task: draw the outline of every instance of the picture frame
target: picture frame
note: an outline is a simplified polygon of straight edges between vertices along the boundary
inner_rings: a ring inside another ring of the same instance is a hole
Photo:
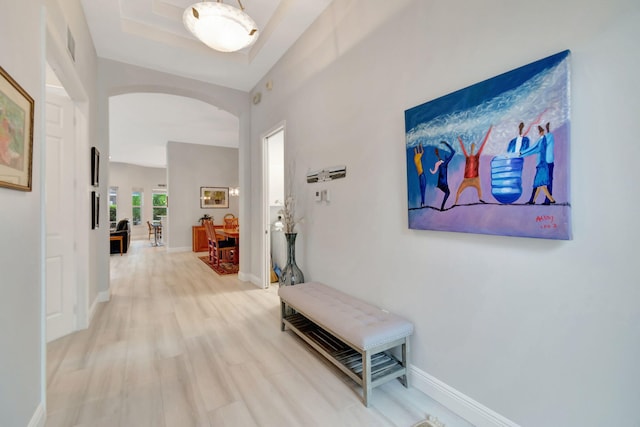
[[[92,190],[91,195],[91,201],[92,223],[92,229],[96,229],[99,228],[99,220],[100,200],[100,196],[98,192]]]
[[[33,136],[34,118],[34,99],[0,66],[0,186],[21,191],[32,191]]]
[[[99,150],[95,147],[91,147],[91,185],[95,187],[99,187],[99,171],[100,155]]]
[[[564,240],[571,240],[570,153],[570,50],[565,50],[406,110],[405,116],[408,224],[410,229],[444,231]]]
[[[229,208],[229,187],[200,187],[200,208]]]

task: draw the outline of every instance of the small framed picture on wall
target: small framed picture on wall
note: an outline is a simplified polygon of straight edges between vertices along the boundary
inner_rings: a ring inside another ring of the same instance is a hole
[[[200,208],[229,208],[229,187],[200,187]]]
[[[92,190],[91,195],[91,201],[92,223],[92,229],[96,229],[99,228],[99,218],[100,200],[100,196],[98,192]]]
[[[99,187],[99,173],[100,153],[96,147],[91,147],[91,185],[95,187]]]

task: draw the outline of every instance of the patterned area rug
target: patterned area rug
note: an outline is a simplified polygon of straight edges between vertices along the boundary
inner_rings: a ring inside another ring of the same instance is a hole
[[[229,263],[220,263],[220,267],[214,266],[209,263],[209,256],[198,257],[202,261],[214,271],[220,275],[237,274],[239,270],[239,266],[235,264]]]

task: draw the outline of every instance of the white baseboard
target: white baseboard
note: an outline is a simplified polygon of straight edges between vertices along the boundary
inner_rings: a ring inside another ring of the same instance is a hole
[[[87,328],[91,323],[95,314],[95,311],[97,307],[97,304],[101,302],[108,302],[110,299],[110,290],[106,290],[108,291],[103,291],[98,293],[89,310],[88,323]]]
[[[263,288],[260,278],[252,274],[242,272],[238,272],[238,279],[245,282],[250,282],[256,286],[260,288]]]
[[[110,299],[110,288],[109,290],[103,291],[98,293],[96,299],[97,302],[108,302]]]
[[[46,412],[42,403],[40,403],[36,409],[27,427],[43,427],[45,426],[46,418]]]
[[[478,427],[520,427],[519,425],[488,408],[434,377],[419,369],[414,366],[410,366],[411,385],[424,393],[446,407],[460,417],[465,419]]]
[[[168,253],[188,252],[190,252],[192,251],[192,247],[166,247],[167,254]]]

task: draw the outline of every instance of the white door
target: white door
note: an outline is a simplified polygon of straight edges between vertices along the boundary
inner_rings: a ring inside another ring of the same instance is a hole
[[[69,98],[48,90],[46,97],[46,173],[45,187],[46,203],[46,220],[45,225],[46,235],[45,261],[47,333],[47,343],[73,331],[75,326],[76,280],[74,257],[74,249],[75,233],[74,229],[76,208],[74,204],[75,186],[75,138],[73,114],[74,110],[72,102]]]

